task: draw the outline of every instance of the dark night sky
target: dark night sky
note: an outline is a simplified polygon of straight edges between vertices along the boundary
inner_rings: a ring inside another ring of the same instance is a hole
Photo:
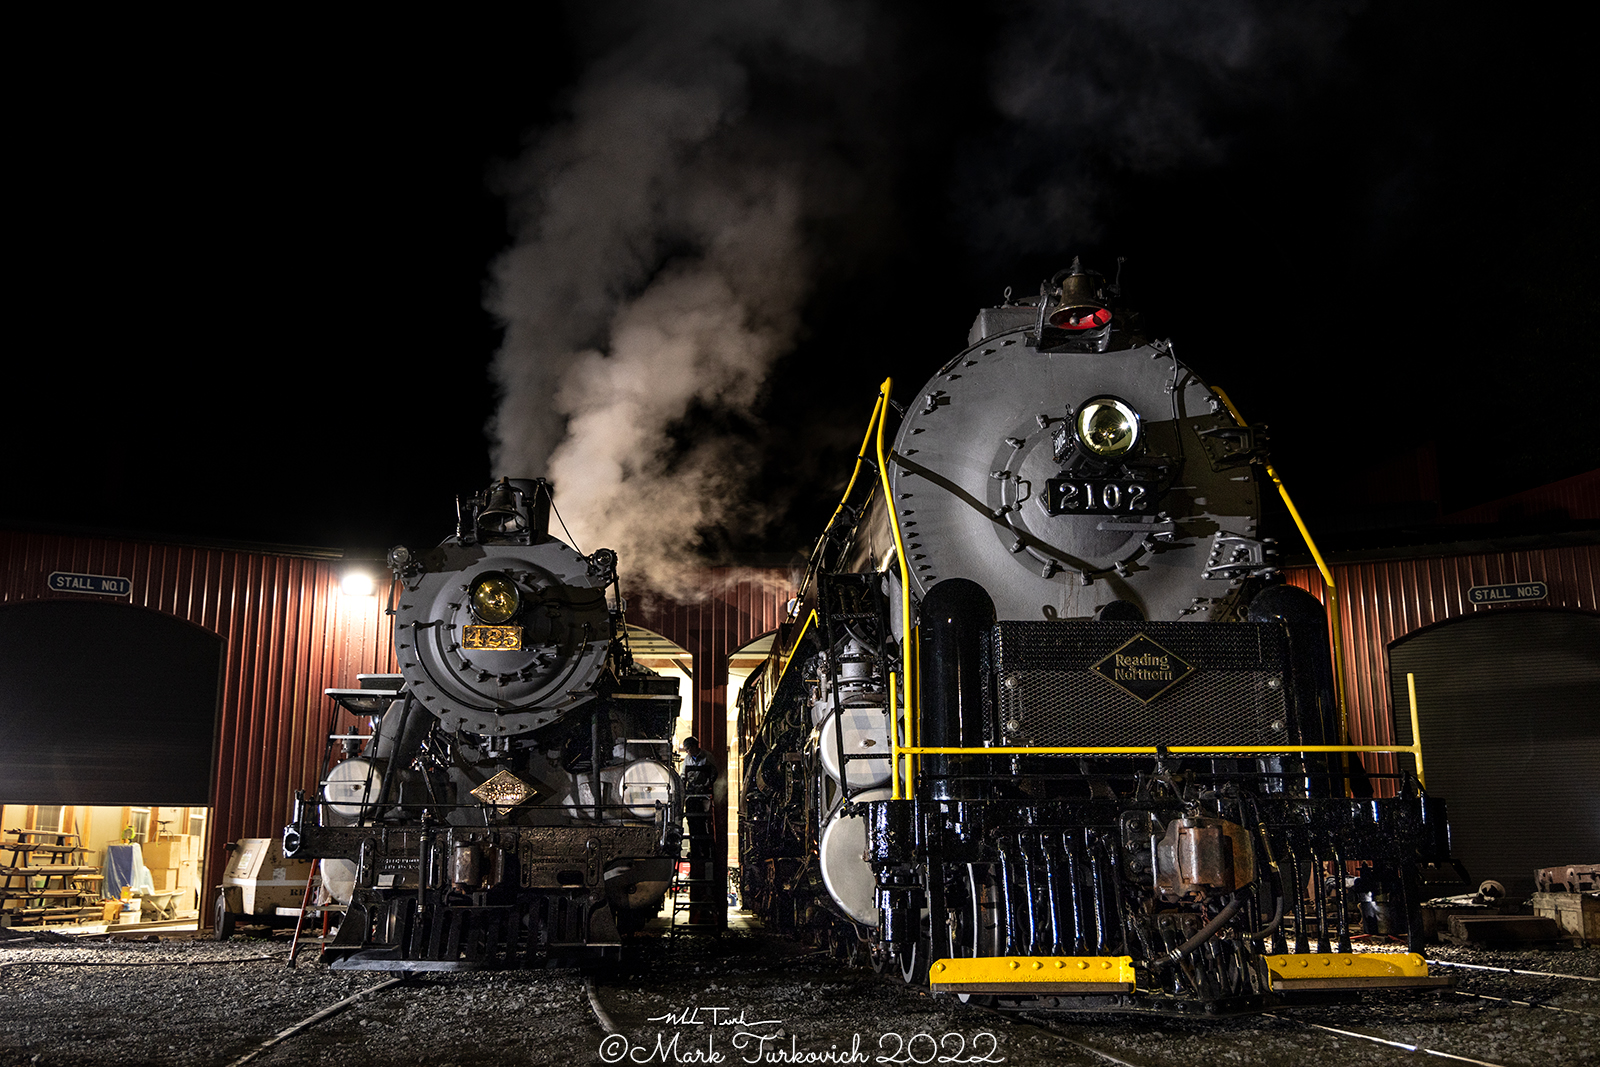
[[[885,5],[872,20],[862,64],[860,99],[829,146],[869,190],[808,229],[814,264],[797,344],[774,368],[758,417],[733,425],[764,463],[757,487],[781,514],[759,543],[734,531],[712,538],[739,550],[790,551],[812,536],[841,484],[879,380],[892,373],[903,399],[962,345],[973,312],[1011,286],[1025,293],[1076,253],[1105,270],[1122,254],[1126,291],[1193,366],[1274,431],[1275,455],[1312,519],[1338,525],[1353,475],[1431,441],[1437,446],[1446,511],[1600,466],[1594,420],[1598,315],[1592,82],[1575,33],[1521,34],[1494,7],[1401,3],[1329,7],[1301,40],[1288,28],[1282,54],[1222,72],[1186,65],[1185,27],[1161,21],[1149,48],[1125,22],[1072,52],[1080,5],[996,5],[931,25],[921,5]],[[13,120],[10,246],[14,278],[0,522],[339,547],[362,554],[447,533],[453,493],[479,488],[490,474],[484,426],[495,404],[487,366],[500,330],[483,305],[492,260],[511,240],[495,174],[563,116],[567,92],[603,47],[594,28],[546,7],[518,22],[401,29],[348,26],[217,34],[203,49],[145,26],[40,47]],[[1025,78],[1067,66],[1126,109],[1027,127],[995,106],[1000,56]],[[1084,226],[1039,228],[1029,243],[985,223],[1008,205],[1030,203],[1065,174],[1088,193]],[[761,52],[751,51],[753,120],[831,122],[792,69],[766,79]],[[1141,133],[1140,110],[1185,112],[1184,122]],[[1253,20],[1251,4],[1217,4],[1217,22]],[[1162,129],[1200,130],[1196,144],[1161,146]],[[1016,46],[1024,15],[1045,39]]]

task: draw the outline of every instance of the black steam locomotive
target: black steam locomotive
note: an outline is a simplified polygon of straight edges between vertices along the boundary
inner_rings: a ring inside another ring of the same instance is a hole
[[[914,396],[886,453],[890,382],[885,382],[851,487],[815,549],[802,593],[767,662],[742,692],[739,734],[745,768],[740,830],[743,901],[769,925],[816,939],[938,991],[1045,1009],[1211,1011],[1259,1008],[1300,992],[1439,984],[1420,957],[1419,866],[1448,857],[1443,804],[1424,795],[1413,772],[1372,787],[1344,740],[1322,603],[1277,576],[1272,545],[1258,526],[1266,438],[1117,304],[1118,287],[1075,263],[1026,299],[980,311],[963,349]],[[1352,953],[1351,938],[1363,932],[1409,934],[1411,952]]]
[[[460,506],[456,534],[428,552],[393,549],[395,644],[401,675],[363,676],[359,690],[330,690],[328,695],[371,727],[369,733],[344,736],[342,754],[315,796],[297,795],[293,821],[283,832],[286,856],[320,858],[324,885],[348,910],[327,950],[338,967],[403,971],[520,967],[607,957],[619,950],[621,937],[660,909],[680,849],[682,788],[671,764],[673,722],[678,712],[677,682],[631,664],[613,553],[605,548],[585,557],[549,534],[550,486],[539,480],[503,480]]]

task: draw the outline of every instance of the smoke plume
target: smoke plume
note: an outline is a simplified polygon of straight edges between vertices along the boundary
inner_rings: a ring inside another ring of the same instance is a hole
[[[820,157],[804,123],[763,116],[760,91],[781,96],[783,72],[810,80],[857,55],[859,32],[845,7],[731,0],[620,6],[589,15],[592,36],[606,42],[572,93],[568,120],[543,134],[504,175],[516,240],[496,265],[490,307],[505,321],[505,340],[493,367],[503,397],[493,424],[495,475],[549,475],[557,487],[557,508],[581,551],[615,548],[626,576],[672,596],[688,595],[696,546],[725,523],[761,524],[743,489],[748,470],[736,435],[718,429],[745,418],[759,398],[767,369],[794,343],[809,270],[805,226],[827,207]]]
[[[925,275],[929,256],[964,256],[1005,270],[1032,252],[1068,257],[1103,225],[1105,192],[1123,176],[1219,162],[1230,153],[1241,115],[1260,115],[1314,82],[1329,62],[1349,15],[1340,2],[1280,8],[1266,0],[1017,0],[931,24],[922,8],[872,10],[857,0],[782,5],[773,0],[590,4],[577,16],[594,47],[563,113],[502,175],[515,241],[496,265],[489,305],[506,327],[494,368],[502,399],[493,425],[495,474],[552,477],[559,510],[579,550],[617,549],[625,577],[674,596],[689,594],[695,567],[723,530],[759,533],[768,518],[754,502],[750,474],[763,457],[749,443],[768,372],[798,339],[802,307],[821,271],[836,279],[844,245],[901,277]],[[791,436],[827,453],[831,430],[807,425]],[[804,418],[828,420],[828,399],[812,397]],[[853,323],[882,314],[861,304]],[[809,456],[786,471],[804,479]]]
[[[1240,137],[1270,126],[1270,113],[1284,113],[1322,85],[1340,59],[1340,47],[1357,4],[1334,0],[1286,5],[1264,0],[1024,0],[1009,7],[990,58],[990,97],[1003,121],[982,152],[973,151],[959,169],[957,200],[972,206],[965,226],[970,244],[999,258],[1072,247],[1101,236],[1107,197],[1127,176],[1221,164],[1237,149]]]

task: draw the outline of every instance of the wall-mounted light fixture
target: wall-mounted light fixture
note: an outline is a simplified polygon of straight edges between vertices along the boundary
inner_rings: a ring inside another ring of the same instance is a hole
[[[340,588],[343,595],[360,597],[373,596],[377,592],[376,583],[371,573],[365,569],[353,568],[346,571],[341,580]]]

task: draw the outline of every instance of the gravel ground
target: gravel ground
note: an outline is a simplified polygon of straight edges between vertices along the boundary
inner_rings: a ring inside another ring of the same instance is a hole
[[[429,975],[373,993],[315,1026],[261,1052],[261,1045],[288,1025],[392,976],[327,970],[306,950],[297,969],[285,968],[286,941],[238,936],[226,943],[175,937],[146,941],[30,937],[0,942],[0,1065],[227,1065],[255,1052],[250,1064],[431,1065],[535,1064],[848,1062],[913,1063],[1104,1064],[1085,1044],[1138,1064],[1191,1067],[1200,1063],[1283,1066],[1320,1061],[1367,1065],[1446,1061],[1306,1027],[1305,1022],[1373,1034],[1499,1065],[1538,1065],[1600,1062],[1600,983],[1454,970],[1462,991],[1542,1002],[1568,1011],[1543,1010],[1450,994],[1413,998],[1374,994],[1359,1005],[1300,1007],[1261,1017],[1193,1021],[1101,1016],[1057,1017],[1040,1026],[910,990],[897,980],[843,967],[830,957],[748,930],[717,938],[637,938],[627,968],[594,977],[594,993],[619,1033],[607,1036],[592,1012],[583,974],[571,971]],[[1439,947],[1435,959],[1600,977],[1600,949],[1504,954]]]

